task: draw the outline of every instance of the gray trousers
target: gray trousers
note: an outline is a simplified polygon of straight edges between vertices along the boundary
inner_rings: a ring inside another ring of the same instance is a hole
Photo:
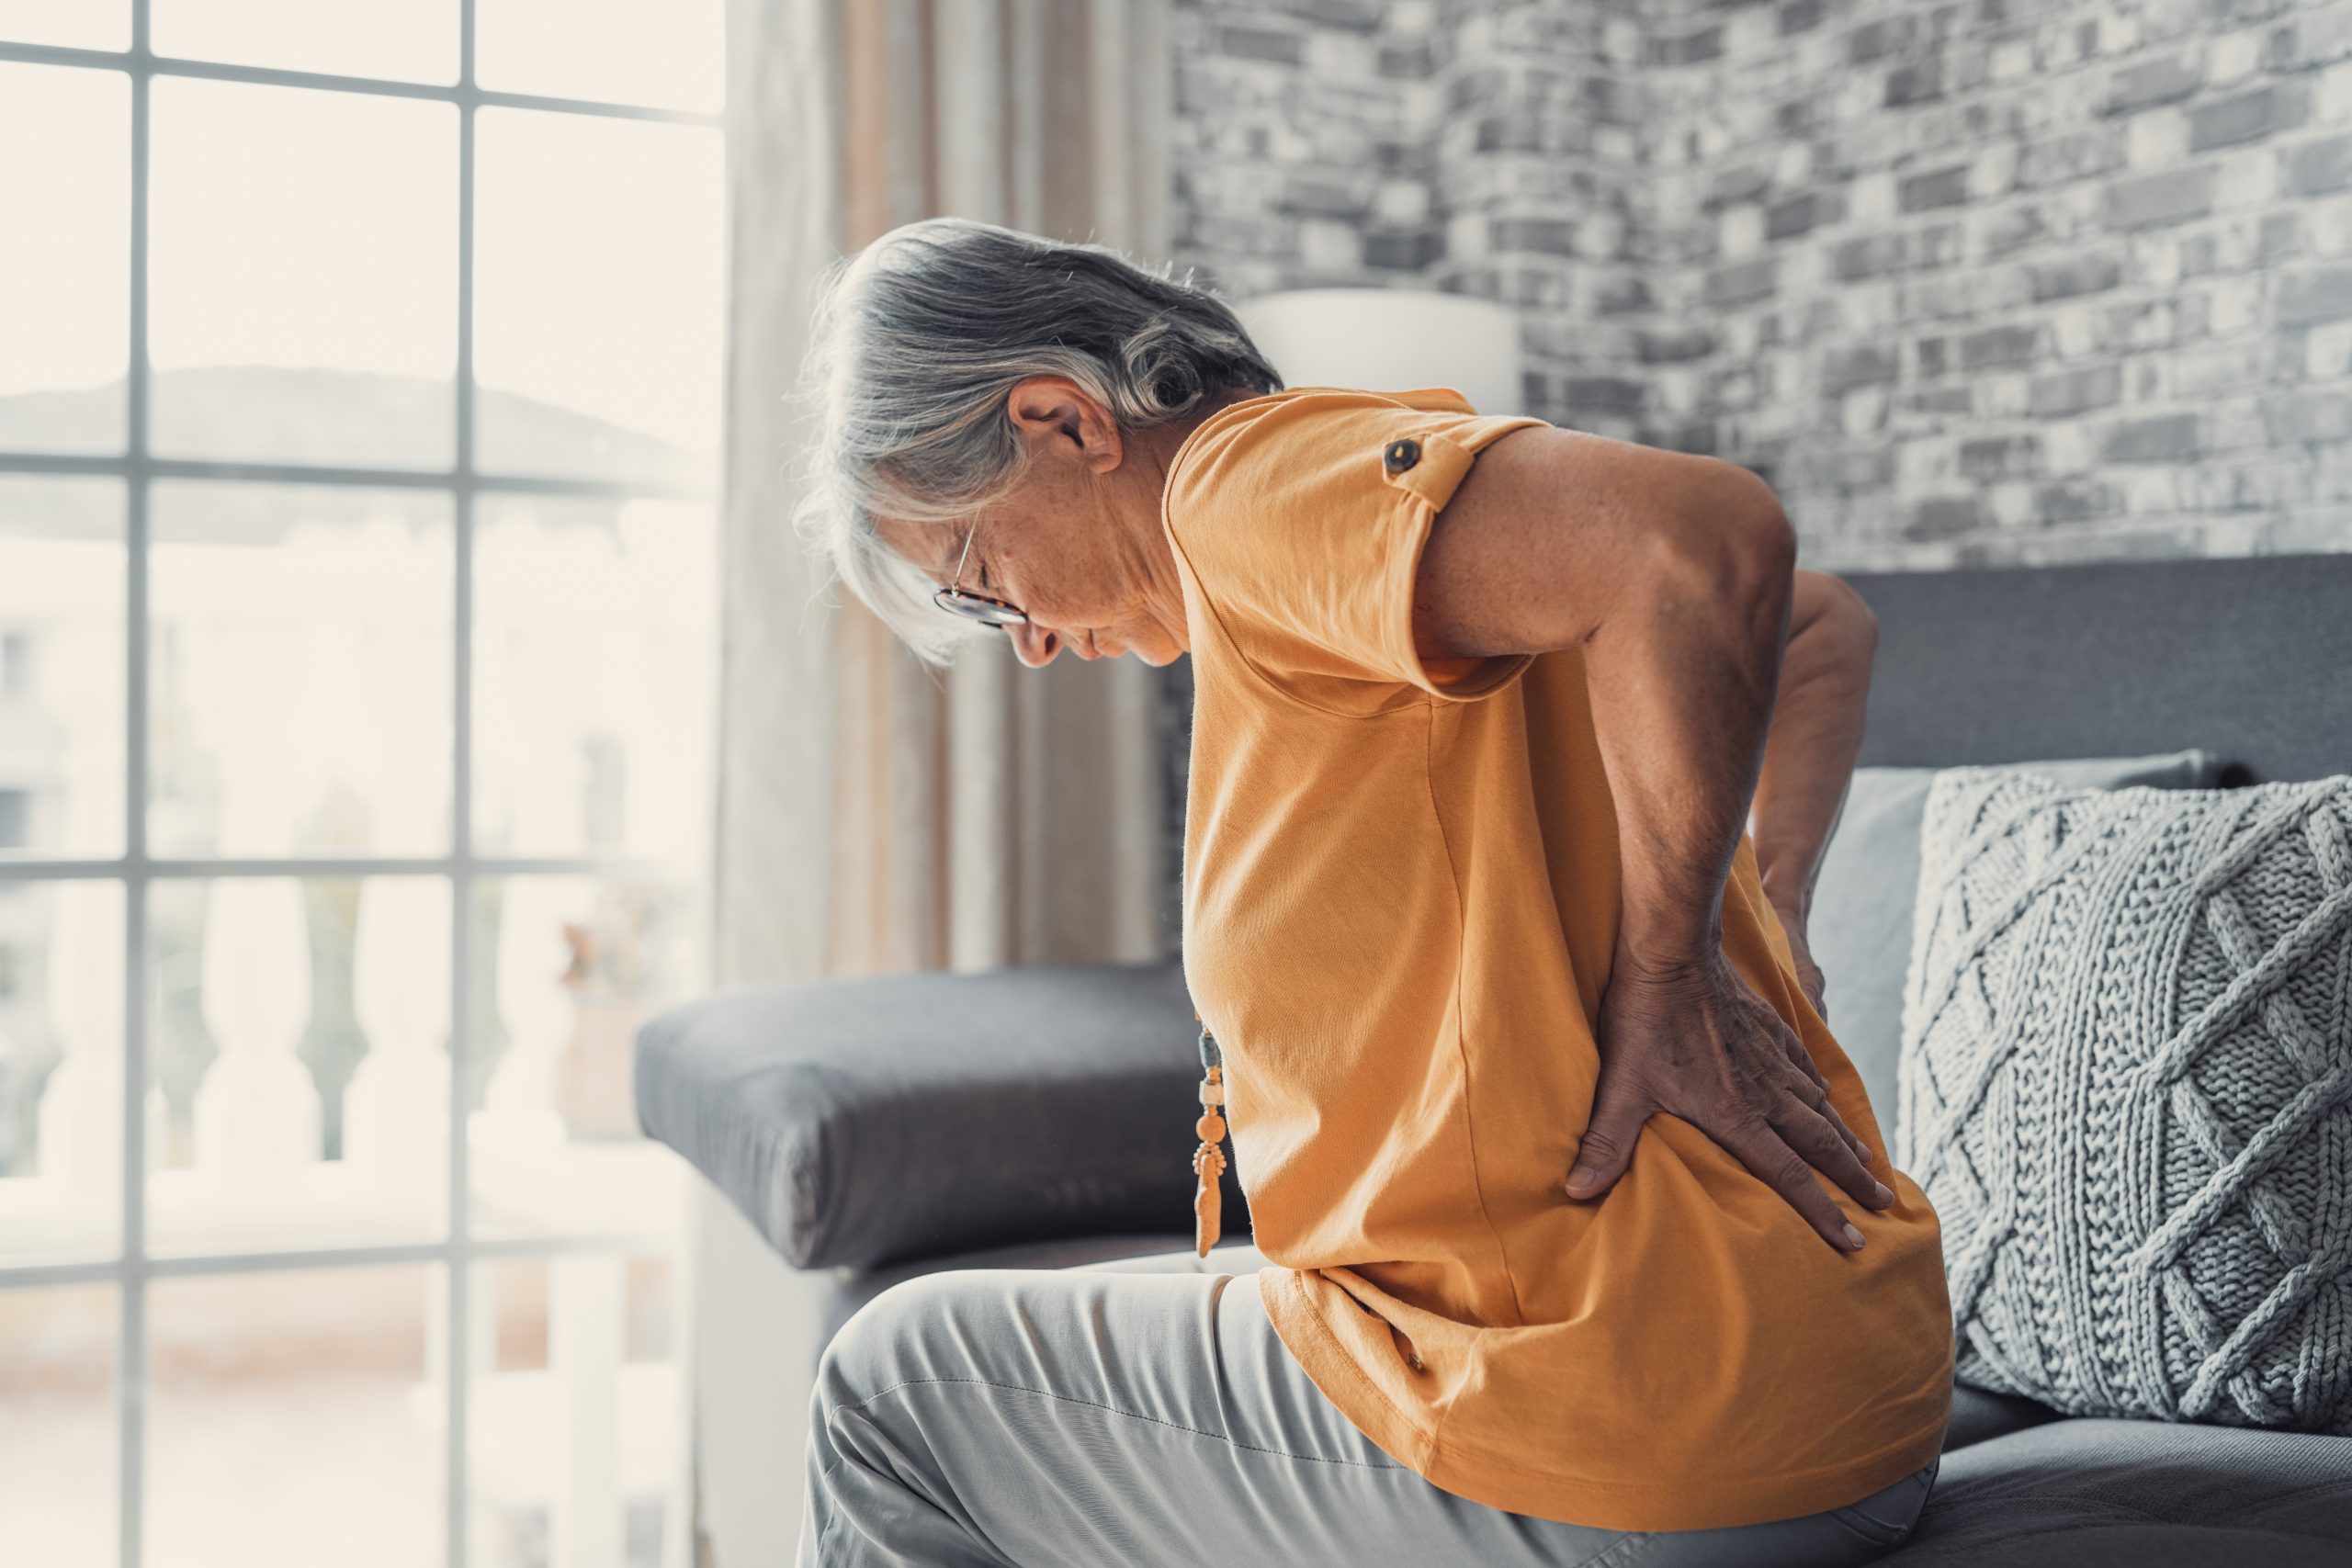
[[[896,1282],[860,1308],[830,1342],[818,1368],[797,1568],[1206,1568],[1330,1564],[1354,1568],[1844,1568],[1878,1559],[1908,1535],[1936,1479],[1936,1463],[1851,1505],[1820,1514],[1731,1529],[1657,1533],[1605,1530],[1506,1512],[1441,1490],[1365,1438],[1309,1380],[1272,1329],[1257,1288],[1255,1248],[1240,1246],[1056,1269],[960,1269]]]

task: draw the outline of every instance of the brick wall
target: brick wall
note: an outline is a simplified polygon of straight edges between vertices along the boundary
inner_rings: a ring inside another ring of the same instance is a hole
[[[1770,479],[1800,530],[1804,562],[1829,570],[2024,564],[2098,558],[2352,550],[2352,0],[1176,0],[1176,261],[1236,297],[1280,287],[1354,283],[1464,290],[1511,303],[1522,316],[1530,412],[1576,428],[1740,461]],[[1181,811],[1189,673],[1180,660],[1169,683],[1170,766]]]
[[[1957,566],[2094,557],[2352,549],[2352,0],[1179,0],[1177,259],[1233,294],[1329,282],[1432,287],[1499,298],[1523,313],[1532,412],[1577,428],[1736,459],[1770,478],[1800,526],[1812,564]]]

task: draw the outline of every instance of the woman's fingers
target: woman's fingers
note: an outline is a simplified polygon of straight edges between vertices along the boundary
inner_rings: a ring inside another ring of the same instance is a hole
[[[1833,1247],[1845,1253],[1859,1250],[1864,1243],[1861,1235],[1814,1178],[1814,1167],[1775,1125],[1752,1115],[1732,1127],[1707,1130],[1750,1171],[1777,1191]]]
[[[1870,1147],[1848,1124],[1833,1102],[1825,1099],[1815,1108],[1835,1128],[1855,1153],[1856,1157],[1867,1170],[1875,1157]],[[1873,1176],[1874,1197],[1859,1200],[1874,1208],[1881,1208],[1892,1203],[1894,1193]]]
[[[1633,1076],[1603,1058],[1597,1084],[1593,1111],[1579,1140],[1566,1186],[1569,1196],[1578,1199],[1595,1198],[1611,1188],[1626,1168],[1642,1126],[1654,1107],[1634,1086]]]
[[[1801,1039],[1793,1031],[1781,1027],[1779,1033],[1784,1054],[1814,1092],[1802,1095],[1808,1104],[1822,1113],[1837,1129],[1860,1161],[1867,1167],[1873,1158],[1872,1151],[1846,1123],[1830,1099],[1826,1081]]]
[[[1869,1170],[1864,1160],[1857,1156],[1842,1125],[1833,1122],[1834,1107],[1815,1108],[1792,1085],[1776,1105],[1767,1107],[1764,1113],[1770,1125],[1796,1154],[1866,1208],[1883,1208],[1894,1197]]]

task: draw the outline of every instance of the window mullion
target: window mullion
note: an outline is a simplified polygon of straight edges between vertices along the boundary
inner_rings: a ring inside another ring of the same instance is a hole
[[[721,113],[662,107],[652,105],[481,89],[472,83],[470,69],[458,85],[269,67],[228,61],[157,57],[141,41],[126,52],[66,46],[40,45],[0,39],[0,61],[84,69],[130,70],[143,73],[375,96],[488,105],[547,112],[667,124],[717,126],[724,122]]]
[[[707,502],[718,494],[715,485],[623,478],[605,479],[526,473],[459,475],[456,470],[372,469],[284,462],[166,458],[0,450],[0,472],[232,481],[376,489],[486,491],[506,494],[664,499]]]
[[[149,0],[131,0],[130,284],[126,409],[126,452],[134,471],[125,480],[126,631],[124,964],[121,1252],[122,1261],[117,1359],[119,1549],[121,1568],[141,1568],[142,1560],[150,1358],[148,1337],[145,1105],[152,1062],[147,858],[150,488],[140,468],[148,452],[148,299],[151,99]]]
[[[452,877],[449,1060],[448,1217],[450,1260],[447,1267],[446,1561],[448,1568],[467,1568],[472,1269],[467,1258],[471,1236],[469,1144],[466,1113],[471,1050],[470,1001],[476,908],[471,818],[475,476],[473,338],[476,107],[475,92],[475,0],[460,0],[456,356],[453,404],[455,429],[454,557],[451,852],[457,862]]]

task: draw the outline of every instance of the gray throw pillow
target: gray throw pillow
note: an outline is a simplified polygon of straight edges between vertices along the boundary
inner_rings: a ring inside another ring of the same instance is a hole
[[[1818,870],[1808,925],[1808,944],[1824,975],[1826,1022],[1860,1077],[1883,1134],[1892,1145],[1897,1134],[1897,1084],[1903,984],[1909,955],[1919,865],[1919,830],[1928,791],[1939,770],[1929,768],[1864,767],[1855,771],[1844,808]],[[2016,764],[2079,788],[2112,789],[2132,786],[2197,788],[2218,784],[2223,761],[2211,752],[2196,750],[2139,758],[2073,760]]]
[[[2352,1434],[2352,776],[2221,791],[2072,791],[2028,772],[1972,768],[1946,773],[1929,789],[1904,1023],[1902,1166],[1929,1195],[1940,1220],[1962,1382],[2079,1415],[2186,1420]]]
[[[1107,1235],[1167,1235],[1179,1247],[1193,1226],[1199,1063],[1196,1022],[1178,960],[1137,963],[1020,965],[968,975],[933,970],[724,989],[649,1019],[637,1036],[634,1083],[640,1126],[700,1168],[793,1267],[865,1269],[1018,1244]],[[1224,1235],[1246,1240],[1250,1224],[1238,1169],[1229,1165],[1222,1182]]]

